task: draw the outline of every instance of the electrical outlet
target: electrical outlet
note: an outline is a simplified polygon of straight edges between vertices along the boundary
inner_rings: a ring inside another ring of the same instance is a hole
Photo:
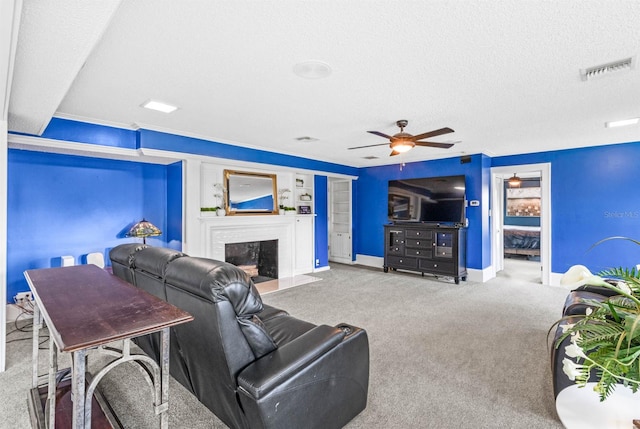
[[[32,301],[33,297],[31,292],[20,292],[15,295],[14,300],[17,304],[22,304],[28,301]]]

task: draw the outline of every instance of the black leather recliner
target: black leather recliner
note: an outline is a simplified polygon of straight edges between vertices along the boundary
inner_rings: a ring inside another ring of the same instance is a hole
[[[369,372],[369,351],[367,333],[360,328],[345,324],[335,326],[317,325],[294,318],[285,311],[264,305],[252,281],[245,272],[230,264],[205,258],[190,257],[175,250],[130,244],[112,248],[110,255],[114,274],[192,314],[195,320],[171,329],[171,375],[188,389],[223,422],[233,428],[341,428],[366,407]],[[137,341],[144,351],[157,359],[159,346],[157,338],[150,336]]]

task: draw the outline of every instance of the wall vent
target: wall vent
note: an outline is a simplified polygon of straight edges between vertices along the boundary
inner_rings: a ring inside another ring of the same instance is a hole
[[[617,61],[580,70],[580,74],[583,81],[592,80],[592,79],[602,77],[610,74],[616,72],[633,69],[635,66],[635,62],[633,56],[625,59]]]

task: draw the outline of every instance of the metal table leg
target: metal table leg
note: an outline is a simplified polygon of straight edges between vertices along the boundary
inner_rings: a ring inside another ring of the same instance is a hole
[[[42,327],[42,316],[37,301],[34,306],[33,323],[32,355],[32,388],[38,388],[38,374],[39,352],[39,331]]]
[[[72,428],[75,429],[85,429],[85,401],[85,377],[86,355],[86,349],[73,352],[72,358],[72,397],[73,405]]]
[[[169,374],[170,342],[170,328],[164,328],[161,332],[161,380],[162,400],[160,411],[161,415],[160,420],[160,425],[161,429],[168,429],[168,411],[169,389]]]
[[[58,370],[57,355],[57,347],[54,341],[50,338],[49,351],[49,360],[47,394],[47,398],[48,416],[44,416],[48,419],[47,427],[51,428],[55,428],[56,395],[57,385],[57,381],[56,379]]]

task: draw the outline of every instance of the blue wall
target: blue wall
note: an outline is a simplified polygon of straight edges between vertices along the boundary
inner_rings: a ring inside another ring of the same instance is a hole
[[[163,231],[167,232],[167,167],[147,164],[17,150],[8,150],[8,189],[7,294],[8,302],[13,302],[13,297],[17,292],[29,290],[22,272],[27,269],[44,268],[60,265],[60,255],[73,255],[77,263],[82,263],[85,255],[91,252],[102,252],[108,264],[108,249],[123,242],[136,241],[123,236],[133,224],[145,217]],[[166,235],[149,239],[150,244],[163,245]],[[170,230],[169,235],[181,241],[180,237]]]
[[[552,249],[552,272],[562,273],[575,264],[585,264],[593,273],[608,267],[634,266],[640,262],[640,248],[632,243],[620,241],[607,242],[592,249],[593,244],[604,238],[619,235],[640,239],[640,200],[638,196],[638,161],[640,157],[640,143],[630,143],[494,158],[491,165],[498,166],[542,163],[551,162]]]
[[[470,163],[462,164],[459,157],[424,162],[408,163],[401,169],[399,165],[393,165],[365,168],[361,170],[357,185],[356,207],[354,221],[354,233],[355,253],[379,257],[383,256],[384,240],[383,225],[389,223],[387,213],[388,180],[455,175],[466,175],[466,200],[477,200],[486,202],[477,207],[467,207],[466,216],[469,221],[467,263],[470,268],[482,269],[489,265],[491,261],[482,253],[490,251],[490,247],[484,250],[484,225],[488,226],[488,191],[489,177],[486,172],[488,168],[488,158],[483,155],[473,155]]]

